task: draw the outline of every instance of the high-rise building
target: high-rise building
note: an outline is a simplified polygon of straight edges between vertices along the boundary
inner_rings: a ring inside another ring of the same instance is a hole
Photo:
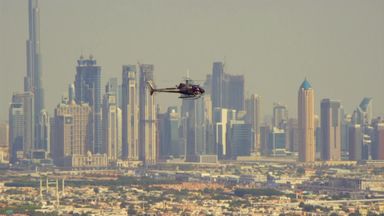
[[[76,103],[79,104],[83,103],[87,103],[91,106],[92,110],[91,125],[89,133],[89,137],[92,148],[93,153],[102,153],[102,141],[103,143],[102,134],[102,128],[101,93],[101,67],[96,65],[96,60],[93,59],[93,56],[90,56],[89,59],[85,59],[81,56],[77,62],[78,64],[76,68],[77,73],[76,74],[75,85]]]
[[[32,150],[34,149],[35,139],[34,106],[34,96],[32,92],[26,92],[22,93],[13,93],[12,101],[9,112],[10,136],[10,142],[11,146],[10,150],[11,162],[14,162],[18,159],[26,158],[30,158]]]
[[[375,124],[374,129],[374,138],[372,155],[372,159],[377,160],[384,160],[384,122],[379,122]]]
[[[287,142],[286,149],[291,152],[298,152],[298,123],[297,119],[291,118],[288,120],[287,137]]]
[[[64,101],[55,108],[54,127],[54,135],[52,147],[51,151],[55,164],[62,165],[64,158],[76,155],[80,155],[84,156],[87,155],[87,152],[92,150],[92,146],[89,140],[89,128],[91,121],[91,116],[92,110],[88,104],[84,103],[78,104],[74,101]]]
[[[281,129],[285,129],[285,125],[287,124],[288,118],[288,111],[286,106],[278,103],[275,103],[273,107],[273,127],[275,127]]]
[[[216,154],[213,146],[212,127],[212,107],[209,95],[207,95],[201,99],[193,100],[183,100],[182,103],[181,113],[183,125],[182,126],[183,135],[185,139],[186,149],[186,161],[199,161],[200,156],[208,154]]]
[[[8,123],[4,122],[1,122],[0,125],[0,163],[2,163],[6,161],[8,162],[9,158],[8,154],[9,148],[9,127]]]
[[[274,156],[284,155],[285,154],[286,146],[286,132],[284,129],[276,128],[278,127],[273,127],[271,133],[270,144],[271,144],[269,153]]]
[[[371,122],[373,118],[373,99],[369,97],[365,97],[361,102],[354,113],[352,121],[356,124],[364,125],[369,125]]]
[[[253,143],[252,126],[251,124],[247,124],[243,121],[233,120],[231,120],[228,125],[228,141],[229,143],[228,154],[230,158],[235,159],[239,156],[250,156],[251,154],[251,147]]]
[[[102,118],[103,124],[103,148],[102,153],[106,153],[109,161],[115,161],[121,158],[122,154],[122,139],[121,132],[122,134],[121,125],[121,119],[122,121],[121,111],[117,103],[117,80],[113,79],[108,82],[106,88],[106,92],[103,98],[103,120]],[[113,87],[116,86],[116,88]]]
[[[260,127],[260,154],[263,155],[267,155],[270,153],[269,149],[271,145],[271,138],[270,133],[271,135],[271,129],[269,125],[265,124]]]
[[[161,155],[165,156],[166,155],[181,156],[185,154],[185,147],[182,142],[180,135],[179,129],[180,127],[180,114],[178,111],[177,107],[169,107],[166,112],[165,117],[164,127],[161,127],[158,129],[164,131],[164,142],[162,146],[161,153]]]
[[[154,77],[154,66],[150,64],[141,64],[140,67],[139,98],[139,116],[140,120],[139,141],[139,159],[147,165],[155,164],[157,160],[157,145],[156,116],[156,107],[154,97],[150,95],[147,87],[147,81],[153,81]]]
[[[124,65],[122,71],[122,127],[123,157],[124,159],[133,160],[139,160],[139,118],[137,98],[137,86],[136,65]]]
[[[348,144],[350,142],[348,141],[349,137],[348,133],[349,129],[348,130],[350,123],[351,125],[351,115],[344,114],[344,110],[342,108],[343,114],[341,124],[342,124],[341,135],[341,143],[342,155],[347,155],[347,153],[349,150]]]
[[[24,92],[33,92],[34,102],[34,115],[33,113],[34,121],[33,130],[35,134],[33,135],[35,139],[33,145],[37,147],[42,146],[46,140],[46,137],[41,137],[38,128],[45,126],[39,126],[40,119],[45,117],[40,117],[40,113],[44,115],[47,114],[41,111],[44,109],[44,91],[42,83],[42,69],[41,64],[40,41],[40,24],[39,15],[38,0],[29,0],[28,10],[29,26],[29,37],[27,41],[27,74],[24,80]]]
[[[224,91],[229,93],[223,96],[227,99],[227,103],[225,107],[225,108],[232,109],[239,111],[245,110],[244,109],[244,99],[245,101],[244,94],[244,87],[245,89],[244,82],[244,75],[232,75],[226,74],[226,76],[228,80],[225,86],[225,88],[228,90]]]
[[[255,94],[253,94],[245,101],[246,109],[246,117],[245,119],[246,123],[251,124],[254,136],[253,141],[254,142],[252,146],[251,147],[251,152],[256,155],[260,152],[260,131],[261,111],[261,107],[260,105],[261,97]]]
[[[225,159],[229,157],[229,154],[228,149],[230,148],[229,145],[230,144],[227,139],[227,129],[228,123],[232,120],[236,120],[236,110],[230,110],[222,108],[216,108],[214,109],[213,118],[214,135],[215,139],[216,153],[219,159]]]
[[[348,135],[349,137],[348,142],[349,140],[349,145],[348,143],[349,149],[349,160],[359,161],[362,160],[362,149],[363,135],[361,126],[358,124],[351,124],[349,127]]]
[[[211,90],[212,102],[212,107],[213,109],[217,107],[221,108],[234,109],[238,111],[244,110],[244,75],[231,75],[224,72],[224,62],[214,62],[213,65],[211,80]],[[210,86],[208,84],[204,86]]]
[[[14,102],[10,104],[9,113],[9,140],[10,144],[9,149],[10,162],[13,163],[17,161],[19,159],[23,158],[23,151],[24,129],[24,113],[23,104],[18,102]]]
[[[341,106],[340,102],[328,99],[323,99],[321,102],[321,139],[322,143],[321,148],[321,159],[326,161],[330,160],[337,161],[341,160],[341,121],[342,117],[341,110]]]
[[[36,150],[42,150],[49,154],[50,150],[50,125],[49,116],[46,110],[42,109],[40,114],[39,117],[39,124],[37,124],[38,127],[36,128],[38,137],[40,138],[40,140],[35,147]]]
[[[312,87],[306,78],[301,85],[298,92],[298,115],[299,149],[299,162],[311,162],[315,161],[315,142],[314,115],[314,91]]]
[[[224,108],[223,105],[223,92],[224,86],[223,88],[224,70],[224,63],[222,62],[215,62],[213,63],[212,76],[212,82],[211,87],[212,87],[211,91],[212,101],[212,107],[213,109],[217,107]]]

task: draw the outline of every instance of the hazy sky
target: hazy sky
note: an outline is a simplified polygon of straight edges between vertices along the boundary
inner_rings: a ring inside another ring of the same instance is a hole
[[[297,116],[297,91],[304,77],[308,78],[315,90],[316,107],[319,111],[319,101],[325,97],[340,99],[347,112],[352,111],[360,102],[363,96],[370,96],[374,98],[374,114],[384,115],[384,0],[378,0],[195,0],[40,0],[41,45],[43,76],[43,84],[46,94],[46,104],[50,114],[67,88],[68,84],[74,80],[76,61],[81,54],[87,56],[91,53],[102,67],[103,87],[108,77],[121,77],[122,64],[150,63],[155,65],[155,80],[158,86],[172,86],[179,82],[189,69],[191,78],[202,80],[212,70],[212,61],[225,59],[227,72],[235,74],[244,74],[246,78],[246,92],[259,94],[263,98],[262,105],[264,115],[271,113],[272,104],[277,101],[288,105],[290,117]],[[24,0],[0,0],[0,120],[6,120],[12,92],[23,90],[23,78],[26,73],[26,45],[28,26],[28,2]],[[163,107],[180,102],[175,95],[157,96],[157,100]]]

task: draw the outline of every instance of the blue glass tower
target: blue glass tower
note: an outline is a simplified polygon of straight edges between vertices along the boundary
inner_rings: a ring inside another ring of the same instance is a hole
[[[93,150],[93,153],[102,153],[102,140],[101,103],[101,67],[96,65],[96,59],[95,61],[91,55],[89,59],[85,59],[81,56],[78,61],[78,65],[76,69],[75,90],[75,99],[77,104],[84,103],[88,103],[92,108],[91,126],[89,129],[89,144],[90,144],[89,148]]]

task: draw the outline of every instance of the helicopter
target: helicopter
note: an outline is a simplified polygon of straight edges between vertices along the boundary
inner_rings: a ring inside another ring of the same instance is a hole
[[[156,89],[153,84],[152,81],[147,81],[147,83],[150,89],[150,95],[152,95],[156,92],[171,93],[176,93],[181,94],[179,98],[184,99],[197,99],[201,97],[205,92],[205,90],[201,87],[199,85],[195,84],[192,83],[192,80],[186,78],[185,82],[181,82],[180,84],[175,87],[168,88]]]

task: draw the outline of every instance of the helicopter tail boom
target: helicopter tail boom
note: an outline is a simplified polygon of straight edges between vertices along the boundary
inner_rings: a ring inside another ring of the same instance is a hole
[[[147,81],[147,83],[150,89],[150,95],[154,95],[153,94],[155,91],[155,89],[152,83],[153,82]]]

